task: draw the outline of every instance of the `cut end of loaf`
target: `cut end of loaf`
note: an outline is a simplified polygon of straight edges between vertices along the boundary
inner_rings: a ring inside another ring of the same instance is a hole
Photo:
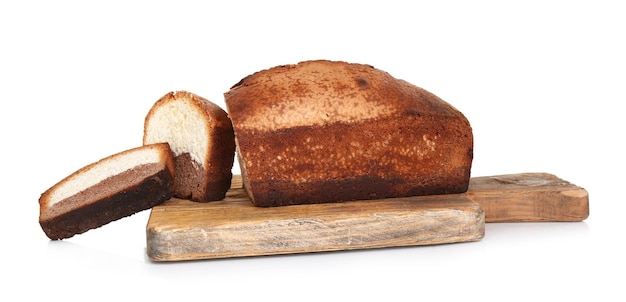
[[[157,101],[146,116],[144,127],[144,144],[163,142],[169,143],[175,156],[176,177],[174,183],[174,197],[200,202],[205,202],[223,199],[230,185],[235,152],[234,131],[230,120],[226,112],[220,107],[206,99],[192,93],[184,91],[168,93]]]
[[[192,95],[188,93],[169,93],[154,104],[145,121],[143,143],[148,144],[160,142],[168,142],[175,156],[179,156],[186,152],[198,164],[206,168],[211,141],[209,139],[209,132],[210,118],[198,103],[199,101]]]

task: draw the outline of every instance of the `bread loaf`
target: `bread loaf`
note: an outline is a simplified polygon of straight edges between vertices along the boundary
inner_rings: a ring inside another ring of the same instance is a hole
[[[40,209],[39,223],[47,236],[54,240],[69,238],[119,219],[150,208],[171,198],[174,174],[174,167],[173,156],[168,145],[164,143],[144,146],[128,150],[115,154],[83,167],[62,180],[44,192],[39,199]]]
[[[276,67],[257,72],[244,78],[224,94],[227,110],[234,126],[239,160],[245,189],[255,205],[263,207],[437,194],[460,193],[467,190],[473,154],[473,137],[470,123],[461,112],[432,93],[368,65],[333,61],[317,60]]]
[[[224,110],[210,101],[195,94],[185,91],[169,92],[158,100],[152,107],[145,118],[143,144],[151,144],[161,142],[168,142],[175,156],[175,165],[176,175],[174,183],[174,196],[199,202],[205,202],[223,199],[230,186],[232,177],[232,170],[235,154],[234,134],[231,122]]]

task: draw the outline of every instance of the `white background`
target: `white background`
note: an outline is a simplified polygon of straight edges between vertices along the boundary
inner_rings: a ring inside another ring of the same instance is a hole
[[[2,160],[3,164],[0,265],[0,300],[46,297],[55,300],[214,300],[218,299],[293,300],[423,300],[554,300],[623,301],[626,265],[624,243],[624,137],[623,104],[626,99],[625,10],[619,1],[435,1],[428,3],[405,1],[314,2],[234,1],[201,5],[193,2],[79,1],[3,1],[0,6],[0,64]],[[141,144],[144,116],[155,101],[170,90],[190,90],[224,107],[223,93],[245,76],[259,70],[309,59],[327,59],[369,64],[430,91],[457,107],[472,123],[475,141],[472,176],[546,171],[587,189],[590,195],[590,218],[580,223],[543,223],[487,224],[485,238],[478,242],[434,246],[170,263],[151,263],[146,256],[145,228],[149,210],[63,241],[50,242],[38,225],[40,193],[82,166],[104,157]]]

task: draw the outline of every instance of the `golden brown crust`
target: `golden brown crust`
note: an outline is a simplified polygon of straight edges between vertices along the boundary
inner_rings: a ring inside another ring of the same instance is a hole
[[[462,117],[461,113],[450,105],[428,91],[401,80],[396,79],[387,73],[368,65],[318,60],[302,62],[295,65],[284,65],[257,72],[245,78],[225,93],[229,113],[236,112],[230,116],[238,128],[268,130],[273,130],[305,126],[318,126],[339,123],[344,124],[408,114],[418,115],[422,112],[434,117]]]
[[[328,61],[308,61],[293,65],[285,65],[258,72],[245,78],[225,93],[226,104],[236,132],[241,167],[246,188],[257,206],[270,206],[407,196],[464,192],[468,187],[473,151],[473,137],[469,122],[457,109],[429,92],[367,65]]]

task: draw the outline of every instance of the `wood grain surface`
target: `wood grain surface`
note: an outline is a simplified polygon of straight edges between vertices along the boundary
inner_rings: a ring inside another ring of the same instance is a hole
[[[480,177],[470,179],[470,186],[466,195],[482,206],[485,212],[485,222],[571,222],[585,220],[589,214],[589,194],[585,189],[559,178],[554,175],[546,173],[522,173],[515,174]]]
[[[224,201],[199,203],[173,198],[163,205],[152,208],[147,228],[147,251],[150,259],[157,261],[171,261],[315,252],[452,243],[481,240],[484,235],[484,215],[481,207],[462,195],[419,197],[323,204],[298,205],[268,208],[254,207],[242,187],[238,176]]]
[[[332,251],[441,244],[477,241],[485,237],[484,222],[555,221],[580,221],[588,217],[588,195],[585,190],[547,173],[526,173],[472,178],[468,192],[463,194],[456,194],[323,204],[299,205],[268,208],[254,207],[242,187],[240,176],[234,176],[232,187],[223,201],[200,203],[174,198],[152,209],[147,227],[147,254],[152,261],[175,261]]]

